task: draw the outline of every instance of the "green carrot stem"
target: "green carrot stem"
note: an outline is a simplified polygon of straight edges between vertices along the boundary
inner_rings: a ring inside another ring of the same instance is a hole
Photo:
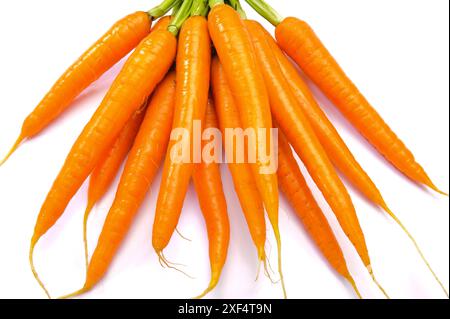
[[[181,7],[183,2],[182,0],[181,1],[177,1],[179,2],[173,7],[171,15],[172,17],[176,15]]]
[[[246,0],[247,3],[256,11],[263,17],[271,23],[272,25],[277,26],[282,22],[283,18],[277,12],[274,8],[273,8],[263,0]]]
[[[175,6],[182,2],[182,0],[164,0],[161,4],[148,11],[149,16],[154,19],[157,19],[163,16],[168,12]]]
[[[212,8],[217,5],[224,4],[224,0],[209,0],[209,4],[210,8]]]
[[[204,10],[201,15],[205,17],[209,14],[210,8],[208,4],[204,9]]]
[[[183,24],[190,16],[193,3],[193,0],[184,0],[184,1],[177,13],[172,19],[168,28],[168,31],[172,33],[175,36],[177,36]]]
[[[208,0],[194,0],[193,3],[191,12],[191,16],[205,16],[208,8]]]
[[[247,16],[239,0],[229,0],[230,5],[238,12],[242,19],[247,19]]]

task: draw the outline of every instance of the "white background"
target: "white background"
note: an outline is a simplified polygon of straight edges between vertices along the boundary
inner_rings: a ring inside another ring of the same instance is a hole
[[[303,0],[299,1],[277,0],[271,1],[283,15],[290,14],[308,20],[347,72],[411,149],[438,185],[445,190],[449,190],[449,82],[448,1],[436,0]],[[157,4],[157,0],[35,1],[0,1],[1,52],[0,58],[0,154],[5,154],[19,132],[22,121],[62,72],[93,42],[119,18],[136,10],[145,10]],[[45,296],[32,277],[28,264],[29,241],[39,209],[73,142],[98,105],[119,68],[116,67],[82,95],[68,112],[41,135],[23,146],[0,171],[0,298],[41,298]],[[108,275],[86,298],[187,298],[195,296],[207,286],[209,279],[208,247],[204,223],[193,191],[189,191],[179,228],[193,242],[186,242],[175,234],[166,252],[170,260],[186,264],[186,271],[197,278],[193,281],[176,272],[161,268],[151,246],[152,221],[159,182],[158,177]],[[348,125],[329,103],[318,94],[319,99],[357,157],[382,191],[387,201],[415,236],[445,285],[449,287],[449,200],[415,185],[393,169]],[[444,296],[402,231],[387,217],[350,188],[367,241],[376,274],[393,298],[440,298]],[[284,246],[283,261],[288,293],[290,298],[355,298],[351,288],[335,274],[309,239],[287,203],[283,199],[280,215]],[[66,213],[36,248],[36,266],[52,294],[57,296],[80,288],[84,279],[84,264],[81,229],[87,189],[85,185],[67,209]],[[272,284],[263,276],[255,283],[257,260],[237,199],[233,192],[228,171],[224,167],[223,174],[232,226],[230,251],[220,284],[210,297],[221,298],[282,298],[281,286]],[[329,209],[323,205],[342,245],[352,271],[366,299],[382,297],[364,270],[355,252],[344,237]],[[89,223],[90,247],[94,246],[114,194],[112,190],[96,208]],[[276,256],[273,237],[267,247],[274,265]],[[250,17],[257,18],[249,9]]]

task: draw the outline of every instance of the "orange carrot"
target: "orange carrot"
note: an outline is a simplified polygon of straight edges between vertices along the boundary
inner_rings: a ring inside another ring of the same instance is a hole
[[[156,22],[152,29],[152,31],[161,30],[165,30],[169,27],[171,20],[172,17],[170,16],[166,16],[164,17],[163,17]]]
[[[261,66],[269,94],[273,115],[307,168],[310,174],[333,210],[344,231],[354,246],[368,270],[373,275],[370,259],[364,235],[351,199],[344,185],[340,179],[302,109],[299,104],[280,68],[279,64],[268,43],[266,34],[261,25],[254,21],[246,20],[246,25],[252,37],[257,55],[257,59]]]
[[[220,279],[220,276],[226,260],[230,237],[230,228],[227,210],[227,205],[223,189],[220,168],[219,164],[215,162],[209,163],[202,161],[202,164],[196,164],[194,168],[193,181],[203,215],[204,216],[208,232],[210,261],[211,265],[211,280],[208,288],[197,298],[199,299],[204,297],[216,287]],[[204,122],[203,129],[217,128],[218,124],[212,100],[210,100],[208,105]],[[210,142],[204,140],[202,144],[202,149]]]
[[[279,255],[279,268],[284,296],[286,293],[281,266],[281,242],[278,221],[278,209],[279,205],[278,192],[278,185],[276,173],[267,172],[267,164],[276,163],[277,159],[272,148],[270,135],[272,126],[272,119],[270,111],[269,98],[264,83],[264,79],[258,66],[252,42],[243,22],[238,13],[231,7],[220,1],[215,1],[209,14],[209,30],[218,55],[223,65],[227,80],[239,111],[242,125],[244,129],[250,129],[255,133],[256,137],[254,145],[250,151],[256,150],[256,163],[251,165],[256,184],[264,203],[276,237]],[[268,163],[264,161],[263,156],[270,153]],[[260,134],[262,129],[267,133],[264,139]]]
[[[88,192],[88,202],[84,217],[83,226],[83,237],[84,241],[86,265],[88,265],[87,225],[87,223],[90,213],[97,202],[103,197],[110,187],[128,153],[133,145],[134,141],[144,117],[148,102],[146,101],[141,109],[136,112],[126,125],[113,145],[102,157],[90,176],[90,180]]]
[[[331,122],[316,101],[313,95],[297,70],[278,46],[275,41],[268,32],[264,30],[269,45],[278,62],[282,72],[288,83],[290,83],[290,87],[297,100],[299,105],[306,116],[320,142],[327,153],[330,159],[337,168],[344,173],[349,180],[370,200],[383,208],[387,208],[387,205],[380,192],[374,183],[357,161]]]
[[[234,183],[234,187],[239,199],[249,230],[258,253],[258,257],[261,262],[264,262],[266,258],[265,248],[266,236],[266,225],[264,215],[264,209],[261,197],[256,187],[255,181],[248,163],[236,163],[237,152],[236,143],[233,144],[232,154],[227,154],[228,158],[233,155],[232,159],[228,164]],[[212,88],[217,114],[219,121],[222,134],[225,142],[227,128],[230,129],[242,128],[238,111],[234,101],[225,76],[223,67],[216,56],[212,63],[212,71],[211,75],[212,79]]]
[[[332,267],[350,283],[359,297],[361,297],[355,282],[348,269],[343,253],[335,236],[326,218],[310,190],[303,176],[289,144],[284,134],[280,131],[279,134],[279,164],[278,175],[280,187],[290,203],[309,234]]]
[[[174,35],[168,31],[155,31],[145,38],[130,57],[108,92],[98,109],[84,129],[72,148],[45,201],[38,217],[31,242],[30,253],[30,263],[34,274],[41,286],[45,289],[34,268],[32,259],[34,248],[40,238],[53,226],[63,213],[69,202],[95,167],[101,157],[117,137],[127,122],[163,78],[171,66],[175,57],[177,41]]]
[[[91,290],[104,276],[123,240],[128,232],[132,222],[142,203],[161,164],[168,145],[173,118],[175,100],[174,96],[175,90],[175,72],[170,72],[158,86],[153,95],[144,119],[125,166],[113,204],[108,214],[96,247],[89,265],[86,280],[83,289],[73,294],[66,296],[66,298],[73,297]]]
[[[437,188],[420,164],[415,159],[412,153],[387,124],[348,77],[319,39],[310,26],[305,22],[295,18],[287,18],[278,24],[276,30],[276,36],[280,46],[303,70],[359,131],[378,151],[400,171],[415,182],[423,184],[442,194],[447,195]]]
[[[291,84],[291,88],[320,141],[328,155],[334,164],[356,187],[360,191],[371,201],[385,210],[402,229],[410,239],[433,276],[446,293],[446,289],[438,277],[425,257],[418,244],[414,238],[395,214],[391,210],[386,203],[381,193],[374,183],[355,158],[331,122],[315,100],[311,92],[297,70],[278,46],[273,38],[266,32],[268,41],[273,51],[276,56],[282,71],[287,81]]]
[[[189,138],[192,139],[195,120],[203,120],[208,100],[211,48],[206,19],[200,16],[195,16],[188,19],[183,25],[179,37],[179,42],[177,58],[177,81],[175,115],[173,125],[173,129],[182,129],[189,133]],[[192,158],[188,158],[188,163],[174,160],[172,152],[176,145],[177,141],[171,140],[163,171],[163,175],[158,198],[153,229],[152,244],[161,261],[165,262],[162,252],[169,242],[177,226],[184,200],[194,168]],[[189,153],[192,154],[192,146]]]
[[[24,140],[32,138],[43,130],[66,109],[67,109],[76,97],[139,44],[142,39],[147,36],[150,31],[152,19],[146,12],[137,12],[126,17],[119,21],[75,62],[58,80],[32,113],[26,118],[23,124],[21,133],[15,144],[4,160],[0,162],[0,167],[20,145]]]

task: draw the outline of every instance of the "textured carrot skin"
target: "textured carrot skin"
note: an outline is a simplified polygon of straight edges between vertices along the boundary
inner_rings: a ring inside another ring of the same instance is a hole
[[[203,163],[194,166],[193,181],[200,205],[206,224],[209,241],[209,250],[211,269],[211,281],[205,294],[213,289],[218,284],[222,270],[226,261],[230,238],[230,227],[226,200],[223,189],[220,167],[218,163]],[[212,101],[210,99],[207,109],[203,127],[204,129],[213,128],[218,128],[217,119]],[[203,147],[211,141],[203,141],[202,145]]]
[[[211,45],[205,17],[195,16],[190,18],[184,23],[179,36],[179,42],[177,58],[177,81],[175,115],[173,125],[174,129],[182,128],[187,130],[192,138],[194,120],[204,120],[208,100],[210,73]],[[165,161],[154,221],[152,243],[156,252],[160,253],[168,244],[176,228],[182,210],[183,204],[193,171],[194,167],[193,163],[173,163],[170,153],[177,141],[172,140],[169,145],[169,151]]]
[[[297,99],[299,104],[310,123],[333,164],[341,171],[360,192],[377,205],[386,206],[385,201],[376,185],[364,170],[354,156],[336,129],[318,104],[309,88],[302,78],[297,70],[278,46],[272,36],[267,32],[267,39],[278,61],[280,67],[293,92]]]
[[[444,286],[431,267],[414,238],[397,217],[389,208],[380,192],[374,183],[357,161],[325,114],[314,99],[308,87],[299,74],[297,70],[278,46],[272,37],[267,32],[268,40],[276,56],[285,77],[291,84],[292,89],[315,131],[330,158],[338,169],[346,175],[349,180],[370,200],[384,209],[403,230],[412,241],[425,263],[444,291],[448,295]]]
[[[436,190],[436,187],[424,170],[416,161],[412,153],[399,138],[371,105],[345,73],[308,24],[296,18],[287,18],[276,27],[276,37],[280,46],[302,69],[337,107],[343,114],[376,149],[399,170],[414,181],[425,184]]]
[[[364,236],[350,196],[335,170],[325,151],[298,102],[280,68],[279,64],[268,43],[267,38],[262,26],[254,21],[246,20],[246,25],[252,37],[257,55],[269,94],[273,115],[297,153],[300,157],[338,219],[342,228],[358,252],[366,266],[371,265]]]
[[[145,115],[146,106],[133,115],[133,116],[124,128],[110,150],[105,153],[95,168],[91,175],[88,193],[88,211],[103,197],[110,187],[128,153],[133,145],[135,139]]]
[[[286,137],[280,131],[279,136],[279,164],[278,175],[280,188],[294,209],[298,217],[302,222],[312,239],[333,268],[346,279],[351,279],[350,275],[343,253],[329,224],[321,209],[314,198],[304,178]]]
[[[150,33],[151,21],[147,13],[143,12],[137,12],[126,17],[119,21],[78,59],[58,80],[32,113],[26,118],[23,125],[21,134],[22,138],[30,138],[41,132],[45,128],[72,103],[74,99],[103,74],[118,62],[133,49]]]
[[[151,31],[162,30],[166,30],[170,24],[170,22],[172,18],[171,16],[167,16],[160,18],[154,25]]]
[[[209,14],[209,30],[218,55],[225,71],[229,86],[238,108],[242,124],[244,129],[250,128],[257,132],[261,129],[266,129],[267,133],[272,127],[272,120],[268,95],[265,86],[263,76],[257,62],[252,42],[243,22],[238,13],[228,5],[215,5]],[[278,191],[278,185],[276,173],[272,174],[260,174],[260,169],[266,166],[257,155],[257,163],[251,165],[256,184],[268,212],[269,217],[273,225],[278,225],[278,208],[279,204]],[[258,155],[261,149],[270,150],[270,138],[266,138],[266,142],[257,137],[256,146]],[[276,162],[276,158],[273,154],[272,163]]]
[[[71,199],[95,167],[102,155],[117,137],[127,122],[163,78],[171,66],[175,57],[177,41],[169,31],[155,31],[143,40],[128,60],[98,109],[84,129],[72,148],[45,201],[38,217],[32,241],[32,248],[39,238],[53,226],[63,213]]]
[[[262,200],[257,188],[250,166],[246,163],[239,163],[229,162],[228,166],[233,179],[234,187],[247,222],[248,227],[253,241],[257,249],[259,260],[265,260],[266,224],[264,214],[264,209]],[[238,110],[227,82],[223,67],[217,57],[214,57],[212,64],[211,83],[215,106],[221,131],[225,142],[226,133],[226,129],[242,128]],[[233,155],[235,159],[236,155],[236,144],[234,144]]]
[[[163,160],[168,144],[173,118],[175,99],[175,73],[171,71],[156,89],[150,103],[143,122],[127,161],[122,175],[114,202],[108,214],[88,269],[87,278],[85,288],[90,289],[103,278],[116,253],[128,231],[133,220],[148,191],[153,180]]]

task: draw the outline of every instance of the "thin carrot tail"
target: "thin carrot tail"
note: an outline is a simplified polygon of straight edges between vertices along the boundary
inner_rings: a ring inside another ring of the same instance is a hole
[[[86,272],[88,271],[89,261],[88,241],[87,238],[87,229],[88,219],[91,212],[95,204],[90,201],[88,201],[88,204],[84,215],[83,224],[83,240],[84,246],[85,258]]]
[[[257,247],[258,256],[258,260],[262,262],[264,262],[266,259],[267,258],[265,248],[263,245],[259,245],[259,247]]]
[[[441,280],[438,277],[432,268],[414,237],[412,235],[403,224],[395,214],[388,207],[385,203],[381,206],[402,229],[405,233],[410,239],[414,245],[417,251],[429,270],[448,298],[449,298],[449,294]]]
[[[207,295],[214,290],[217,285],[219,281],[219,278],[217,276],[213,276],[211,279],[210,283],[207,289],[200,295],[192,299],[201,299],[205,297]]]
[[[259,257],[258,262],[257,274],[256,277],[255,281],[256,283],[259,279],[260,274],[261,270],[261,266],[264,262],[265,264],[265,259],[261,260]]]
[[[280,279],[283,291],[284,298],[287,299],[287,292],[285,284],[284,277],[282,269],[282,264],[281,245],[281,238],[280,234],[279,229],[278,227],[274,227],[274,231],[277,244],[278,256],[278,269],[280,277]]]
[[[182,234],[178,229],[177,227],[175,230],[178,235],[184,240],[190,242],[192,242],[192,240]]]
[[[277,284],[281,281],[279,280],[274,280],[270,274],[274,272],[270,264],[270,261],[268,257],[264,255],[264,258],[260,260],[258,267],[257,276],[255,281],[258,281],[261,270],[261,265],[264,265],[264,275],[270,280],[272,284]]]
[[[29,263],[34,277],[49,299],[53,299],[52,298],[38,274],[34,265],[34,258],[33,260],[34,250],[37,243],[37,240],[33,237],[30,248],[29,255]]]
[[[84,294],[90,290],[89,288],[83,287],[83,288],[79,290],[74,292],[67,295],[62,296],[56,299],[69,299],[80,296],[80,295]]]
[[[255,282],[259,280],[260,275],[261,271],[261,266],[264,265],[264,272],[267,277],[274,283],[274,282],[272,279],[268,270],[268,259],[264,247],[258,247],[258,264],[257,273],[256,277]]]
[[[371,265],[369,265],[368,264],[367,269],[369,273],[372,278],[372,279],[377,286],[387,299],[391,299],[390,297],[385,290],[378,281],[375,276]]]
[[[357,286],[355,281],[352,276],[348,276],[350,277],[346,278],[347,280],[350,284],[354,290],[357,295],[359,299],[363,299],[363,298]]]
[[[208,288],[201,294],[199,296],[192,298],[195,299],[202,299],[212,291],[215,287],[215,285],[213,286],[211,286],[211,283]]]
[[[195,279],[194,277],[188,274],[184,271],[174,266],[184,266],[186,265],[172,263],[168,261],[163,252],[162,251],[158,251],[155,253],[157,253],[159,260],[160,263],[163,268],[166,267],[170,269],[174,270],[181,273],[182,274],[191,279]]]
[[[428,181],[424,184],[427,186],[431,189],[440,194],[444,196],[449,197],[449,195],[448,193],[441,190],[431,181],[432,180],[428,178]]]
[[[0,167],[5,163],[18,148],[26,138],[21,134],[18,138],[17,140],[11,149],[5,157],[5,158],[0,161]]]

